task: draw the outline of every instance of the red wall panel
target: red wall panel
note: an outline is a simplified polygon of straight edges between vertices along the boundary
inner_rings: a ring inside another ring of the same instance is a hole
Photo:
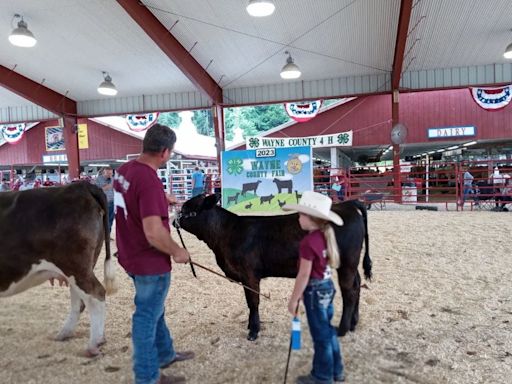
[[[475,103],[468,89],[404,93],[399,95],[400,107],[400,119],[408,128],[407,143],[428,142],[434,140],[427,138],[427,128],[462,126],[475,126],[477,130],[476,137],[460,138],[460,141],[478,139],[512,139],[512,104],[500,110],[494,111],[484,110]],[[294,137],[319,135],[353,130],[354,134],[353,141],[353,146],[380,145],[390,144],[391,115],[391,95],[378,95],[359,98],[320,114],[308,122],[295,124],[270,136],[287,136]]]
[[[142,142],[138,139],[122,133],[87,119],[80,119],[78,123],[86,123],[88,127],[89,148],[80,150],[80,158],[82,162],[93,160],[101,160],[124,159],[127,154],[140,153],[142,146]],[[45,136],[45,127],[55,126],[58,124],[57,120],[53,120],[40,123],[25,133],[23,138],[15,145],[5,144],[0,147],[0,165],[23,164],[42,164],[42,155],[62,154],[66,152],[62,151],[46,151]]]

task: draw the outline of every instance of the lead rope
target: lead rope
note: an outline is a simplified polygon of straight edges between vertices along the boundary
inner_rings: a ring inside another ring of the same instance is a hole
[[[190,256],[190,263],[193,275],[197,278],[197,276],[195,272],[194,265],[228,280],[229,281],[238,285],[242,286],[243,288],[255,293],[269,300],[270,300],[270,294],[264,294],[245,285],[219,273],[212,270],[198,263],[192,261]],[[182,237],[180,230],[179,220],[175,220],[176,224],[176,228],[181,242],[184,249],[187,249]]]
[[[187,250],[187,248],[185,244],[184,243],[180,230],[179,221],[176,220],[175,222],[177,223],[176,228],[181,242],[184,249]],[[190,254],[189,253],[189,258],[191,270],[194,277],[197,278],[197,276],[194,268],[194,264],[191,258]]]

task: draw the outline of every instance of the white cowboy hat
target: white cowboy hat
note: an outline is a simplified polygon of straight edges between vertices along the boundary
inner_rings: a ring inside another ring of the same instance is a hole
[[[317,192],[304,191],[298,204],[287,204],[282,207],[283,210],[288,211],[296,211],[315,217],[325,220],[330,221],[339,226],[343,225],[343,221],[339,215],[331,211],[332,201],[329,197]]]

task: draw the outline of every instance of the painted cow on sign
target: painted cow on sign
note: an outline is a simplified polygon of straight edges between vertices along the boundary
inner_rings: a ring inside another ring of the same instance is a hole
[[[71,294],[71,311],[56,340],[64,340],[73,336],[74,329],[85,306],[89,310],[91,328],[89,342],[85,354],[90,357],[100,354],[99,347],[104,342],[105,304],[105,294],[115,292],[115,277],[110,250],[108,227],[108,207],[106,197],[100,188],[85,182],[78,182],[62,187],[36,189],[19,192],[6,192],[0,194],[0,232],[2,236],[2,245],[0,249],[0,298],[17,294],[46,281],[56,279],[69,285]],[[104,243],[106,247],[106,255],[104,267],[105,289],[95,276],[93,270]]]
[[[299,227],[298,214],[271,216],[239,216],[222,208],[217,205],[218,197],[214,195],[207,196],[199,195],[185,202],[175,224],[195,235],[213,250],[217,263],[226,276],[259,292],[260,280],[267,277],[284,277],[295,278],[298,271],[299,243],[306,233]],[[334,226],[340,252],[341,266],[337,271],[343,300],[343,312],[337,333],[342,336],[349,330],[354,330],[359,318],[360,277],[358,268],[363,241],[366,243],[363,261],[364,274],[367,279],[371,278],[371,260],[369,254],[369,248],[366,211],[364,205],[355,200],[333,205],[332,210],[341,216],[344,226]],[[248,339],[255,340],[260,330],[259,305],[259,295],[245,289],[246,300],[250,311],[248,326],[249,330]]]

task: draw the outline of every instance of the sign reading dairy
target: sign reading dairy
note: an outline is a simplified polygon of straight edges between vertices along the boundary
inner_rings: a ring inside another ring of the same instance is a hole
[[[275,148],[262,148],[240,151],[226,151],[221,153],[222,171],[222,206],[230,211],[238,213],[281,212],[281,208],[286,203],[297,203],[303,191],[313,190],[313,183],[311,146],[305,147]]]
[[[428,139],[439,138],[472,136],[476,136],[476,128],[473,126],[459,126],[455,127],[451,127],[429,128],[428,131]]]

